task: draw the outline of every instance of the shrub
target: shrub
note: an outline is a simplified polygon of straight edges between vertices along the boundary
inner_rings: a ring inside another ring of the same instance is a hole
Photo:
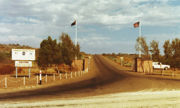
[[[12,74],[15,69],[16,68],[12,65],[8,64],[1,64],[0,69],[0,74],[3,75],[8,74]]]

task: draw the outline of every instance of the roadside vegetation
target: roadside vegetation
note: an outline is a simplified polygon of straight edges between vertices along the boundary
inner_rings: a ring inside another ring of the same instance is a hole
[[[116,54],[114,53],[109,54],[111,53],[108,54],[104,53],[102,55],[114,61],[122,66],[128,67],[132,67],[134,62],[134,58],[138,55],[135,54],[131,54],[121,53]]]
[[[45,70],[50,67],[55,67],[55,71],[56,69],[58,72],[58,67],[60,64],[64,64],[72,69],[72,66],[71,66],[74,59],[81,59],[82,56],[80,52],[80,48],[79,44],[75,45],[72,41],[69,35],[65,33],[61,33],[63,34],[59,37],[59,41],[58,43],[56,39],[53,40],[50,35],[47,39],[45,39],[43,40],[40,45],[40,49],[38,51],[38,56],[37,61],[38,65],[40,68]]]
[[[36,51],[36,61],[33,62],[33,65],[32,72],[39,72],[39,69],[42,69],[46,71],[56,72],[60,70],[58,69],[61,67],[63,67],[63,71],[69,70],[73,70],[72,64],[73,60],[78,59],[83,59],[85,54],[87,53],[81,52],[80,51],[80,46],[79,44],[75,45],[72,41],[69,35],[65,33],[62,33],[58,40],[54,39],[53,40],[51,36],[48,36],[48,38],[43,40],[42,41],[40,44],[40,48],[36,48],[36,49],[29,46],[22,45],[18,44],[0,44],[0,75],[9,74],[13,74],[15,70],[14,63],[15,62],[11,60],[11,49],[35,49]],[[18,73],[25,73],[25,71],[28,71],[28,68],[18,68]]]
[[[5,74],[12,74],[14,71],[15,70],[14,63],[11,59],[11,49],[13,48],[18,49],[23,48],[21,49],[25,48],[26,49],[33,48],[28,46],[17,44],[0,44],[0,75]]]
[[[135,44],[136,51],[137,51],[141,50],[142,54],[142,58],[145,59],[151,59],[155,62],[161,62],[161,63],[170,65],[174,70],[180,69],[180,39],[178,38],[173,39],[172,41],[168,40],[165,41],[163,45],[163,50],[164,54],[160,54],[159,42],[155,40],[152,40],[148,46],[148,44],[145,37],[138,37],[136,40],[136,46]],[[122,53],[116,54],[114,53],[110,54],[106,54],[104,53],[103,55],[124,66],[129,67],[133,66],[134,58],[138,57],[138,54],[120,54]],[[122,61],[121,57],[123,57],[123,63]]]
[[[154,40],[153,39],[150,43],[150,45],[149,47],[146,41],[145,37],[138,37],[136,41],[137,42],[136,47],[136,51],[137,51],[141,50],[143,54],[143,58],[150,59],[152,59],[154,61],[161,62],[165,64],[169,64],[170,66],[174,68],[175,71],[176,68],[180,68],[180,39],[178,38],[173,39],[172,41],[168,40],[165,41],[163,45],[163,49],[164,53],[163,55],[160,54],[159,43],[158,41]],[[138,47],[138,44],[140,44],[140,47]]]

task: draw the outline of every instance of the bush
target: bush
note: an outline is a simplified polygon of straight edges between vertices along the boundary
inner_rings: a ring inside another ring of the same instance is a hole
[[[0,52],[0,62],[2,62],[6,60],[7,58],[5,54],[5,53]]]
[[[12,74],[15,69],[16,68],[12,65],[6,64],[2,65],[1,63],[0,70],[0,74],[3,75],[8,74]]]

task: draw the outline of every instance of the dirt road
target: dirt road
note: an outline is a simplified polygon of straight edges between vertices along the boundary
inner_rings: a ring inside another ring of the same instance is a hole
[[[156,99],[156,101],[161,101],[161,103],[165,103],[163,100],[167,98],[162,96],[164,93],[173,95],[167,96],[171,103],[175,101],[180,99],[179,95],[174,94],[179,93],[180,85],[180,81],[176,80],[167,80],[159,78],[150,78],[137,75],[133,75],[123,71],[118,65],[106,58],[102,56],[96,55],[93,59],[90,72],[95,72],[94,76],[89,77],[81,81],[77,81],[73,83],[64,85],[56,85],[44,88],[41,88],[33,90],[28,90],[19,92],[7,93],[0,93],[0,102],[1,106],[10,106],[15,104],[19,107],[18,105],[22,106],[31,105],[32,103],[32,107],[37,101],[38,106],[47,107],[56,107],[60,104],[61,107],[74,107],[80,105],[90,106],[97,102],[93,99],[101,99],[98,101],[107,101],[107,103],[100,102],[100,107],[102,107],[108,103],[114,103],[112,106],[126,103],[128,106],[126,107],[131,107],[131,102],[133,106],[134,102],[138,103],[144,102],[146,97],[146,103],[154,101],[153,99]],[[147,98],[152,96],[152,94],[158,94],[151,98]],[[132,101],[130,101],[127,99],[134,97]],[[74,102],[75,99],[79,102]],[[148,100],[152,98],[152,101]],[[89,100],[91,104],[88,104]],[[68,104],[67,102],[71,103],[73,104]],[[161,104],[162,107],[165,104]],[[144,104],[147,106],[149,104]],[[121,100],[126,99],[123,101]],[[77,103],[80,102],[81,104]],[[137,94],[140,93],[140,95]],[[175,104],[178,105],[178,103]],[[142,97],[140,98],[137,97]],[[157,104],[152,104],[155,105]]]

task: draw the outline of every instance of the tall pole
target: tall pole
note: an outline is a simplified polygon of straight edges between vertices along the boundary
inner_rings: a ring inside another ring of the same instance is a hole
[[[76,35],[75,40],[75,45],[77,45],[77,24],[78,24],[76,19],[76,26],[75,30],[76,28],[75,37]]]
[[[76,25],[75,30],[76,28],[75,32],[76,30],[75,35],[75,46],[77,46],[77,24],[78,24],[76,19]],[[75,55],[75,60],[77,60],[77,55]]]
[[[139,22],[139,38],[140,38],[139,42],[140,40],[139,45],[139,56],[141,59],[141,44],[140,46],[141,40],[141,34],[142,36],[141,31],[141,22]]]

